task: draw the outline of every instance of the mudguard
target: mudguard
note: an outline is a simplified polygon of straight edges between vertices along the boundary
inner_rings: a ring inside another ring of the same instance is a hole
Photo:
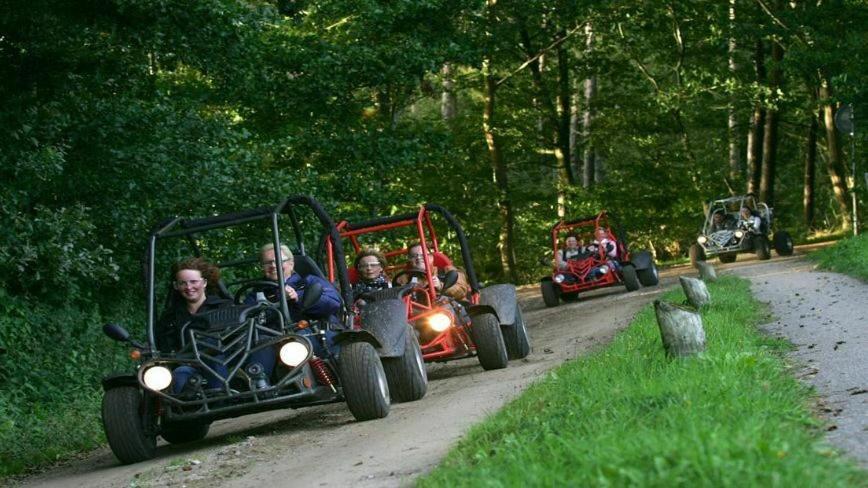
[[[646,251],[639,251],[631,254],[631,258],[630,262],[636,270],[641,270],[649,268],[653,262],[653,257],[650,252]]]
[[[366,342],[372,345],[376,349],[382,348],[382,345],[376,337],[370,332],[366,330],[348,330],[337,333],[332,340],[336,344],[340,345],[358,342]]]
[[[408,326],[406,305],[402,300],[394,299],[387,299],[366,304],[361,312],[361,321],[362,329],[369,332],[380,344],[378,352],[381,357],[399,357],[404,354],[405,336],[412,328]]]
[[[105,391],[122,386],[139,386],[138,380],[136,374],[126,373],[116,373],[102,378],[102,386]]]
[[[517,302],[517,296],[515,286],[511,284],[497,284],[483,288],[480,292],[480,304],[492,307],[495,311],[501,325],[510,325],[515,323],[515,313]]]

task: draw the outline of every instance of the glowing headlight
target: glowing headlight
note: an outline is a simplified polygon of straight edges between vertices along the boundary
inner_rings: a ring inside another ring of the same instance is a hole
[[[565,278],[563,274],[556,274],[553,279],[555,283],[561,283],[563,282]]]
[[[440,332],[444,331],[450,327],[452,323],[452,319],[448,314],[440,312],[441,313],[435,313],[427,317],[427,323],[430,328],[435,331]]]
[[[295,367],[302,363],[307,357],[309,352],[308,348],[304,343],[297,341],[290,341],[281,346],[279,353],[279,357],[281,361],[288,366]]]
[[[697,238],[697,242],[700,244],[705,244],[707,241],[708,240],[706,236],[700,236]]]
[[[172,375],[170,370],[163,366],[152,366],[145,371],[143,375],[143,381],[146,387],[155,391],[160,391],[165,389],[172,383]]]
[[[744,236],[744,231],[740,230],[736,230],[734,233],[734,235],[735,237],[740,239],[741,238]]]
[[[598,268],[598,272],[601,276],[606,274],[609,270],[609,268],[607,265],[603,265]]]

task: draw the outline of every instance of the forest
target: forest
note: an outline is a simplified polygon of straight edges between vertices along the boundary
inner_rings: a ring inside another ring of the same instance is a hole
[[[652,249],[659,261],[683,258],[702,224],[704,201],[752,191],[774,208],[777,224],[803,242],[817,235],[852,232],[853,203],[865,201],[863,113],[868,112],[868,2],[856,0],[678,0],[649,2],[561,0],[101,0],[78,2],[9,0],[0,19],[0,371],[0,474],[14,473],[103,442],[98,419],[101,375],[130,363],[121,349],[102,336],[100,325],[114,320],[141,334],[144,296],[140,261],[149,229],[169,216],[199,217],[272,204],[292,193],[312,194],[340,221],[403,213],[429,201],[443,205],[456,215],[467,231],[480,279],[532,283],[545,271],[537,263],[550,247],[548,231],[558,220],[607,210],[620,218],[633,246]],[[855,115],[855,134],[835,130],[835,112],[848,105]],[[20,446],[22,431],[32,446]]]

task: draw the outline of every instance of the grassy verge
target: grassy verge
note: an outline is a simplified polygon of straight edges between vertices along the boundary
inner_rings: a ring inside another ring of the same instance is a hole
[[[648,306],[610,346],[590,356],[564,364],[489,419],[476,427],[451,451],[441,466],[419,482],[420,486],[697,486],[864,486],[864,473],[840,458],[820,440],[822,428],[810,413],[810,391],[791,377],[780,354],[788,345],[759,334],[755,328],[764,310],[751,296],[747,282],[728,276],[710,287],[714,302],[703,314],[708,343],[707,354],[697,359],[674,361],[665,359],[652,309]],[[685,299],[679,290],[666,294],[667,299],[679,302]]]
[[[851,237],[838,241],[835,245],[820,250],[809,255],[811,259],[815,260],[821,268],[850,275],[868,281],[868,235]]]

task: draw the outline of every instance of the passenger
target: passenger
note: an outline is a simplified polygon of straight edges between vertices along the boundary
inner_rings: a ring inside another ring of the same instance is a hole
[[[455,299],[462,300],[466,298],[470,288],[465,273],[454,265],[447,259],[440,261],[444,263],[443,269],[438,268],[435,264],[436,257],[429,251],[427,259],[422,250],[422,245],[417,243],[408,248],[408,262],[407,269],[421,272],[425,272],[426,266],[431,269],[432,278],[435,290],[439,293],[442,293]],[[442,279],[445,274],[453,270],[459,274],[456,283],[445,290],[441,290],[442,286]],[[398,278],[397,283],[402,285],[408,283],[413,279],[408,275],[404,275]]]
[[[355,300],[361,294],[384,289],[391,287],[391,282],[385,274],[387,262],[383,254],[373,249],[366,249],[359,253],[354,260],[354,268],[356,269],[359,279],[357,283],[353,286],[353,296]]]
[[[600,227],[595,230],[595,239],[587,247],[587,252],[599,259],[601,258],[606,262],[593,270],[589,276],[593,280],[599,279],[608,272],[620,270],[621,266],[619,261],[618,250],[616,242],[611,239],[607,229]]]
[[[568,261],[582,259],[587,256],[583,244],[574,233],[567,236],[565,243],[565,247],[556,253],[557,267],[562,270],[565,270],[569,268]]]
[[[321,277],[311,274],[303,277],[294,271],[294,257],[287,245],[281,245],[282,263],[283,274],[285,279],[283,288],[289,305],[290,319],[294,322],[306,317],[322,319],[331,319],[340,311],[341,303],[340,295],[331,283]],[[260,262],[264,276],[267,280],[275,281],[279,279],[276,261],[274,245],[270,243],[263,246],[260,252]],[[301,306],[303,300],[305,289],[315,283],[322,285],[323,293],[319,300],[303,313]],[[278,286],[265,287],[258,291],[263,292],[268,300],[274,302],[278,302]],[[245,303],[256,303],[256,291],[252,291],[245,299]]]
[[[169,307],[162,314],[155,327],[155,338],[159,351],[166,353],[180,350],[182,343],[181,329],[194,318],[194,314],[199,314],[231,305],[232,301],[205,293],[208,288],[215,289],[220,277],[220,271],[217,266],[201,258],[190,258],[174,264],[172,268],[174,278]],[[204,380],[203,390],[221,390],[223,382],[209,370],[186,365],[174,369],[172,373],[173,377],[172,390],[174,394],[182,393],[192,377],[197,376]],[[245,367],[256,364],[255,368],[262,368],[274,364],[274,351],[260,350],[253,353],[245,363]],[[205,364],[224,379],[228,376],[228,366],[220,362],[223,356],[211,354],[217,361],[202,359]]]
[[[760,234],[761,232],[762,222],[760,217],[756,215],[747,207],[742,207],[740,211],[741,222],[740,224],[742,228],[753,234]]]

